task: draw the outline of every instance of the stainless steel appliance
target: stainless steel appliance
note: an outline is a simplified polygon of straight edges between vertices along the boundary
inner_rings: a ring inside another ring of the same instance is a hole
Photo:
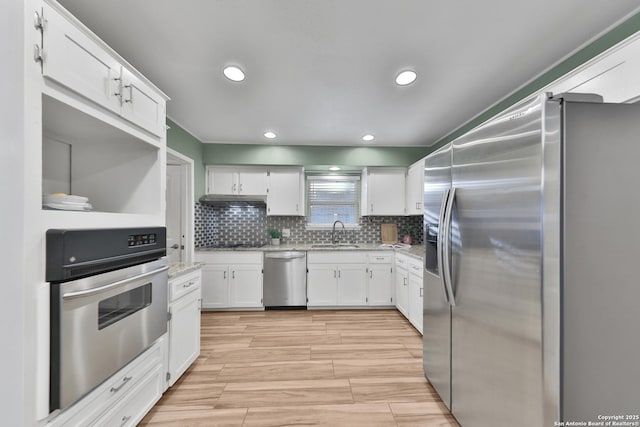
[[[82,230],[47,230],[47,281],[51,282],[50,411],[66,408],[108,378],[150,346],[167,331],[167,282],[166,235],[164,227],[153,228]]]
[[[306,286],[306,275],[307,271],[306,256],[306,252],[292,251],[275,251],[273,252],[265,252],[264,257],[263,296],[265,308],[306,308],[307,301]]]
[[[553,426],[555,422],[597,422],[611,414],[637,416],[640,376],[637,305],[640,298],[636,265],[640,247],[640,232],[636,213],[640,211],[638,192],[640,147],[640,104],[605,104],[590,96],[583,99],[570,94],[553,98],[545,95],[528,99],[474,129],[427,157],[425,165],[424,223],[426,248],[424,288],[424,372],[462,426]]]

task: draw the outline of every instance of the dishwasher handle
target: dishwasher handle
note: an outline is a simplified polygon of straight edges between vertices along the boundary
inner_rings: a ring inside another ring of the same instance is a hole
[[[269,253],[265,253],[264,255],[265,259],[297,259],[306,257],[306,252],[271,252]]]

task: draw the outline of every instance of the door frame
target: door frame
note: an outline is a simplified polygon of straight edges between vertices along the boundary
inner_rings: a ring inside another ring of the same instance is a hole
[[[182,227],[184,234],[184,243],[183,262],[190,263],[194,261],[194,160],[172,149],[167,147],[167,165],[172,165],[181,166],[182,182],[180,201],[182,209]]]

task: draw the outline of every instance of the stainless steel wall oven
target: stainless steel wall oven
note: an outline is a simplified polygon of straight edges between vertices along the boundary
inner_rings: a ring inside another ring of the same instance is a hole
[[[150,346],[167,331],[167,284],[166,231],[164,227],[149,228],[48,230],[46,235],[47,255],[46,278],[51,284],[51,302],[50,411],[66,408],[111,376]]]

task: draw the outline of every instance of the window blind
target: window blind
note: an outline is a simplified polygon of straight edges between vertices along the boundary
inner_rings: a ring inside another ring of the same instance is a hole
[[[308,176],[307,183],[308,223],[311,225],[332,225],[336,220],[340,220],[346,225],[357,225],[359,221],[360,177],[354,176]]]

